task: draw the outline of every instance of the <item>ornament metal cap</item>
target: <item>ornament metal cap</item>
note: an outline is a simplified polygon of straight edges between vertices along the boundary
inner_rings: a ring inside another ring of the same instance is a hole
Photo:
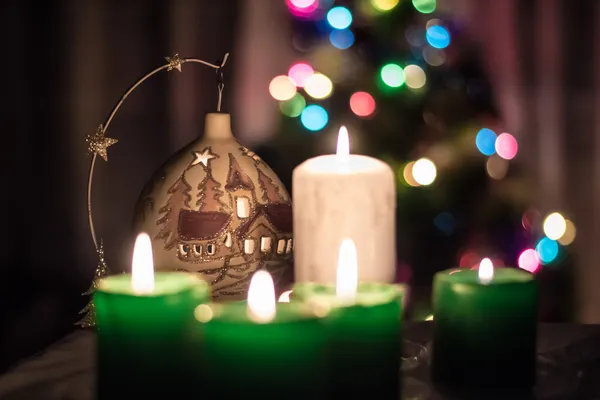
[[[219,140],[226,139],[232,139],[233,137],[231,126],[231,121],[230,114],[226,113],[207,113],[205,119],[204,138]]]

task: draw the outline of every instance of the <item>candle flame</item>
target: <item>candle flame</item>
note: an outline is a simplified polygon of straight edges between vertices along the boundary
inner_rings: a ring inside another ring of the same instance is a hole
[[[247,311],[249,317],[256,322],[260,322],[262,323],[271,321],[276,316],[276,309],[275,292],[273,280],[270,274],[264,270],[259,270],[252,277],[248,292]]]
[[[290,296],[292,292],[292,290],[288,290],[288,291],[283,292],[280,296],[278,300],[279,303],[289,303],[290,301]]]
[[[337,271],[336,292],[337,297],[346,301],[351,301],[355,299],[358,285],[358,275],[357,254],[354,241],[350,239],[343,239],[339,250]]]
[[[346,158],[350,154],[349,144],[349,140],[347,128],[345,126],[341,126],[339,130],[337,144],[337,148],[336,153],[338,156]]]
[[[494,273],[494,267],[492,261],[488,258],[484,258],[480,263],[478,273],[478,277],[480,282],[484,284],[489,283],[493,279]]]
[[[135,242],[132,263],[132,267],[131,286],[134,292],[141,294],[144,293],[151,293],[154,289],[154,270],[152,250],[151,240],[147,233],[140,233],[137,237]]]

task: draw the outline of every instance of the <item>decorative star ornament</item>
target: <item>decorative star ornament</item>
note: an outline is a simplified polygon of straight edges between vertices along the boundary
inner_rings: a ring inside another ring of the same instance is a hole
[[[210,147],[207,147],[200,152],[196,151],[193,151],[192,154],[194,157],[194,159],[191,164],[190,167],[200,164],[202,164],[206,170],[209,166],[209,161],[214,158],[218,158],[219,156],[212,153]]]
[[[182,65],[183,61],[182,60],[177,53],[172,57],[165,57],[166,60],[169,64],[167,70],[168,71],[172,71],[170,70],[177,69],[180,73],[182,70]]]
[[[118,142],[117,139],[105,137],[104,129],[102,123],[94,133],[90,134],[86,137],[86,141],[88,146],[88,154],[96,154],[102,157],[107,162],[107,148],[112,145]]]

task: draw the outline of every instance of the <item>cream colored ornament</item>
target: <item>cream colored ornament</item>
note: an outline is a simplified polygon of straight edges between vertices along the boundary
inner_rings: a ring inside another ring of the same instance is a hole
[[[134,224],[135,232],[147,232],[152,239],[156,270],[181,270],[198,273],[211,284],[214,298],[221,300],[245,299],[252,274],[258,269],[264,268],[270,272],[276,283],[291,266],[292,240],[292,209],[289,195],[275,173],[253,152],[241,145],[232,135],[229,114],[213,113],[206,115],[205,133],[180,151],[155,173],[144,189],[136,205]]]

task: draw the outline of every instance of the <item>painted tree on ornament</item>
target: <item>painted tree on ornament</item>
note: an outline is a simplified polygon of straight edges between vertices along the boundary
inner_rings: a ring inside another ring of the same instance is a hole
[[[209,168],[205,177],[198,186],[199,193],[197,202],[195,206],[199,206],[199,211],[213,211],[226,212],[229,207],[220,199],[225,194],[220,188],[221,184],[215,180],[210,169]]]
[[[267,176],[264,172],[257,168],[258,172],[258,181],[263,193],[262,200],[266,202],[277,203],[284,201],[283,197],[281,195],[279,187],[275,184],[271,178]]]
[[[172,249],[177,243],[178,239],[177,234],[177,230],[180,208],[178,208],[178,204],[183,204],[186,208],[190,208],[191,197],[190,193],[192,188],[187,182],[183,174],[171,187],[167,192],[170,196],[166,203],[159,209],[159,213],[164,215],[157,221],[157,225],[162,225],[158,233],[156,234],[155,239],[163,239],[165,243],[165,249],[168,250]]]

